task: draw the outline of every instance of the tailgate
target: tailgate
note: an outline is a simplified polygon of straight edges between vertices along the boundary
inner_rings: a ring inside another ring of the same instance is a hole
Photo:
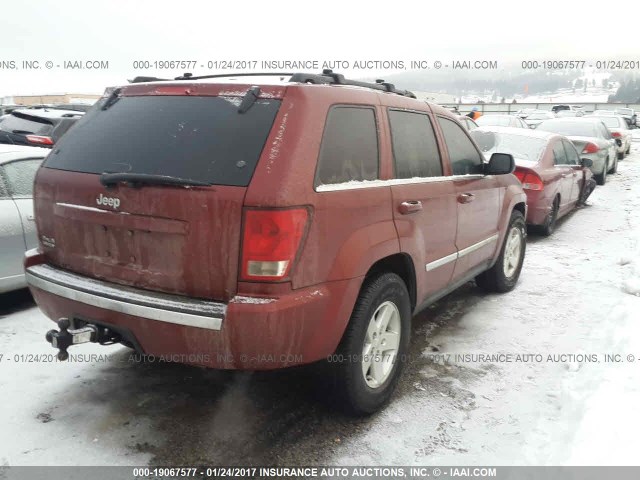
[[[100,184],[97,175],[66,172],[44,168],[38,173],[38,193],[36,197],[36,215],[42,244],[48,263],[91,277],[141,288],[204,298],[226,300],[235,294],[242,208],[245,188],[226,186],[195,188],[151,186],[136,189],[122,186],[107,190]],[[102,204],[106,199],[112,199],[112,204],[118,201],[118,209]]]
[[[244,195],[280,105],[278,99],[260,99],[246,112],[238,113],[239,98],[178,96],[125,96],[109,103],[106,109],[95,108],[62,138],[37,175],[35,191],[35,211],[41,245],[49,263],[86,276],[140,288],[209,299],[229,300],[236,292]],[[143,174],[154,181],[122,182],[105,186],[99,181],[103,173]],[[163,184],[165,178],[185,180],[184,186]]]

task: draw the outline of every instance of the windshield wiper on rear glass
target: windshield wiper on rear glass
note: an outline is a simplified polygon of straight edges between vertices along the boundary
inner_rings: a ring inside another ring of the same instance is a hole
[[[113,173],[103,172],[100,177],[100,183],[106,187],[113,186],[119,183],[124,183],[136,187],[144,185],[163,185],[186,186],[210,186],[210,184],[205,182],[171,176],[151,174],[131,173]]]

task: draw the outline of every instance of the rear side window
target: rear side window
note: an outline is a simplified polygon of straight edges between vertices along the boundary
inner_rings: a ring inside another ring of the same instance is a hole
[[[10,194],[15,197],[32,197],[33,193],[33,186],[36,173],[42,162],[42,159],[29,159],[27,160],[14,161],[4,165],[4,176],[8,184]]]
[[[145,96],[135,97],[122,97],[107,109],[94,108],[74,124],[58,143],[44,165],[49,168],[96,174],[128,172],[168,176],[220,185],[248,186],[280,105],[280,100],[260,99],[245,113],[238,113],[239,97]]]
[[[567,159],[567,163],[571,165],[580,165],[580,159],[576,149],[571,143],[565,140],[561,140],[565,150]]]
[[[609,130],[607,128],[604,124],[605,123],[599,123],[598,125],[598,129],[602,138],[609,139],[612,137]]]
[[[321,145],[315,185],[343,183],[353,181],[374,180],[378,178],[378,143],[375,112],[373,108],[340,106],[331,109],[328,114]]]
[[[390,110],[389,117],[395,166],[395,178],[430,177],[437,177],[443,174],[439,151],[432,124],[429,115],[404,111]]]
[[[11,114],[4,119],[0,124],[0,129],[7,132],[11,132],[29,134],[48,135],[54,127],[51,123],[37,117],[25,116],[19,116],[15,114]]]
[[[463,129],[456,123],[446,118],[438,117],[438,121],[443,133],[449,154],[453,175],[483,174],[483,161],[481,156],[476,148]]]
[[[65,118],[58,123],[53,129],[51,133],[52,139],[56,142],[76,123],[77,119]]]
[[[554,163],[556,165],[568,165],[567,155],[560,140],[553,145]]]

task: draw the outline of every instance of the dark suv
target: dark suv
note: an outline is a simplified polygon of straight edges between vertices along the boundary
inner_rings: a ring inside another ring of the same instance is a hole
[[[35,146],[51,148],[62,135],[66,133],[75,122],[85,114],[83,112],[54,109],[15,109],[0,122],[0,143],[18,145]]]
[[[337,398],[353,413],[371,413],[389,400],[407,355],[412,315],[471,279],[488,291],[506,292],[515,286],[525,254],[525,194],[513,172],[513,157],[496,153],[488,163],[455,116],[440,107],[421,102],[390,84],[354,82],[328,71],[319,75],[295,74],[285,81],[260,84],[212,78],[182,77],[174,81],[131,84],[111,91],[58,143],[38,173],[35,185],[35,209],[40,245],[25,257],[26,275],[37,304],[60,327],[46,335],[64,360],[70,345],[86,342],[121,342],[147,354],[191,364],[224,369],[273,369],[325,360]]]

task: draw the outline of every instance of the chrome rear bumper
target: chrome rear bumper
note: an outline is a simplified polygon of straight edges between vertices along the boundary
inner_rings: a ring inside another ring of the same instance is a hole
[[[220,330],[226,313],[227,304],[149,291],[102,281],[79,275],[44,264],[29,266],[26,270],[26,282],[31,286],[61,297],[108,310],[157,321],[213,330]]]

